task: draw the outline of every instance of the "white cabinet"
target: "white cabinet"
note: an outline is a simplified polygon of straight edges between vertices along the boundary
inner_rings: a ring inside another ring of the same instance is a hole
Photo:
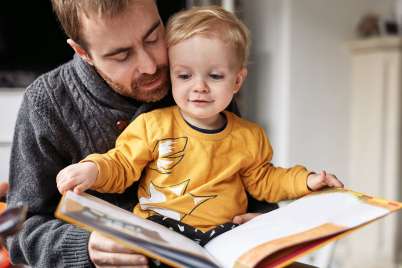
[[[374,195],[396,200],[401,198],[401,161],[401,121],[402,107],[401,103],[402,89],[401,61],[402,49],[402,39],[397,37],[382,38],[351,42],[352,66],[351,117],[350,175],[348,187]],[[402,249],[398,249],[397,235],[401,228],[398,224],[397,218],[400,213],[391,216],[379,222],[368,226],[355,234],[349,239],[347,261],[343,267],[396,267],[397,256]]]
[[[10,150],[13,136],[13,132],[16,119],[19,107],[22,100],[23,92],[25,92],[21,89],[10,89],[0,88],[0,149],[0,181],[7,181],[8,179]]]

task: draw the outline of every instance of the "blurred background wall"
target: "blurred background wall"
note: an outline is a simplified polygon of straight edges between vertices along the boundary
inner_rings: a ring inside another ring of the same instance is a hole
[[[266,129],[274,149],[274,163],[286,166],[302,163],[314,170],[324,169],[335,174],[345,182],[346,186],[359,191],[392,199],[401,199],[400,148],[400,124],[401,112],[400,98],[401,84],[400,53],[401,49],[399,37],[389,37],[382,29],[385,20],[397,19],[396,1],[390,0],[256,0],[237,2],[239,14],[251,29],[253,40],[248,80],[240,95],[241,107],[245,116],[262,124]],[[342,240],[321,255],[326,256],[319,265],[334,267],[400,267],[402,222],[394,215]],[[378,14],[381,34],[378,38],[378,46],[372,50],[365,48],[370,39],[359,41],[357,27],[363,16],[371,13]],[[383,42],[387,43],[388,37],[395,42],[392,48],[381,49]],[[353,49],[353,45],[362,46],[365,56]]]
[[[251,29],[253,40],[248,81],[241,93],[241,106],[245,116],[265,126],[274,148],[274,163],[287,166],[301,163],[315,170],[325,169],[334,173],[345,182],[346,186],[356,190],[392,199],[401,199],[400,155],[400,90],[401,92],[400,47],[399,37],[390,37],[381,29],[381,37],[377,37],[378,45],[366,49],[371,39],[358,41],[357,27],[363,16],[370,13],[377,14],[382,28],[386,20],[396,18],[396,1],[378,0],[281,0],[262,0],[249,2],[239,1],[240,15]],[[315,256],[315,264],[332,267],[399,267],[401,252],[401,224],[396,214],[342,240]],[[387,43],[388,37],[395,42],[392,48],[382,48],[382,44]],[[362,47],[363,52],[353,49],[353,45]]]
[[[318,170],[324,168],[336,173],[347,182],[348,170],[349,121],[351,89],[351,52],[347,44],[356,38],[355,30],[359,21],[364,14],[371,11],[387,14],[393,5],[392,0],[339,0],[335,1],[311,0],[253,0],[252,4],[246,3],[242,6],[242,16],[252,32],[253,44],[247,84],[242,93],[242,106],[246,116],[255,119],[265,125],[275,149],[275,159],[278,164],[289,165],[302,161],[311,168]]]

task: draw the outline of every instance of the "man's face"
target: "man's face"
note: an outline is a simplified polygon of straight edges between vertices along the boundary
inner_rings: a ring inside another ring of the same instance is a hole
[[[89,18],[83,14],[81,16],[82,29],[81,33],[87,45],[87,55],[84,59],[95,67],[99,73],[112,88],[119,94],[133,98],[140,101],[150,102],[159,100],[167,94],[168,86],[168,66],[167,51],[164,36],[164,28],[153,0],[138,0],[132,2],[128,9],[122,13],[112,18],[106,16],[102,17],[95,14],[90,14]]]

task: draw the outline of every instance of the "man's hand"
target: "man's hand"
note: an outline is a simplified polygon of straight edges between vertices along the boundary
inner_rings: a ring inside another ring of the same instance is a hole
[[[97,268],[108,267],[127,267],[144,268],[148,267],[148,261],[146,257],[122,246],[118,244],[112,240],[105,237],[96,232],[92,232],[89,239],[88,248],[90,258],[93,263]]]
[[[238,215],[233,218],[232,222],[236,224],[241,224],[245,223],[249,221],[257,216],[261,215],[263,213],[245,213],[247,214]]]
[[[307,179],[307,185],[310,190],[315,191],[327,186],[330,187],[344,187],[343,183],[339,180],[338,180],[336,176],[332,174],[328,174],[324,171],[322,171],[318,174],[313,173],[309,175]]]
[[[1,182],[3,183],[0,183],[0,197],[4,197],[7,193],[9,188],[9,184],[5,182]]]
[[[89,162],[82,162],[84,163],[79,163],[68,166],[60,171],[56,177],[57,187],[60,193],[63,194],[69,190],[73,190],[78,194],[83,192],[91,187],[96,181],[98,173],[98,169],[95,163]]]

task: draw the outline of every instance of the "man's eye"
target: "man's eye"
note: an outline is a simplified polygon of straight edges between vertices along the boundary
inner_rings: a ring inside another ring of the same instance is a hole
[[[144,41],[148,44],[153,44],[157,42],[158,41],[158,37],[154,38],[148,38]]]
[[[220,80],[224,78],[224,75],[216,74],[211,74],[209,75],[212,79],[216,80]]]
[[[157,32],[156,31],[154,32],[145,39],[145,43],[149,44],[153,44],[157,42],[159,40]]]
[[[179,74],[178,73],[177,78],[184,80],[186,80],[190,78],[192,76],[189,74]]]
[[[120,53],[112,57],[113,60],[119,62],[123,62],[127,60],[129,56],[129,53]]]

